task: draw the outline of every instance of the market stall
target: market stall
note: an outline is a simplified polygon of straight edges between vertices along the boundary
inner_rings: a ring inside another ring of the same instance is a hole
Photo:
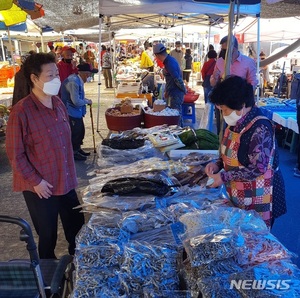
[[[261,217],[253,211],[244,211],[230,206],[221,189],[207,188],[208,179],[203,170],[206,163],[218,157],[218,137],[205,130],[194,131],[177,127],[157,126],[150,129],[133,129],[104,140],[98,147],[98,168],[95,172],[96,176],[90,180],[90,184],[83,194],[83,211],[92,213],[90,220],[80,231],[76,240],[74,297],[200,297],[255,297],[259,294],[265,297],[296,297],[300,295],[300,271],[292,262],[293,253],[287,250],[269,231]],[[168,150],[169,154],[165,154],[163,148],[174,144],[178,138],[185,144],[185,149],[197,146],[204,150],[179,150]]]

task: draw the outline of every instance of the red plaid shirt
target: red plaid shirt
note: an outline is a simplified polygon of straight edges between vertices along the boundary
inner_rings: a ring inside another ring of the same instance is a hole
[[[16,104],[13,108],[8,120],[6,132],[6,148],[7,154],[13,169],[13,187],[14,191],[21,191],[28,190],[34,192],[33,186],[38,185],[43,178],[53,186],[52,191],[52,195],[64,195],[77,186],[77,181],[71,141],[71,133],[66,109],[61,100],[57,97],[52,97],[53,109],[46,108],[32,93]]]

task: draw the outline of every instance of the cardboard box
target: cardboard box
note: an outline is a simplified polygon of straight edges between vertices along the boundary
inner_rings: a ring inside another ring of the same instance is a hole
[[[159,112],[165,109],[166,108],[166,104],[159,105],[154,102],[153,105],[153,111],[155,112]]]

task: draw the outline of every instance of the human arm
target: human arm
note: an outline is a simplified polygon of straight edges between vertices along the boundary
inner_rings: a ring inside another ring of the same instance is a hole
[[[70,98],[73,104],[78,107],[83,106],[88,103],[85,98],[83,90],[79,90],[81,89],[78,81],[74,80],[70,80],[66,85],[66,89],[69,93],[70,94]]]
[[[173,79],[177,87],[185,93],[186,91],[184,83],[181,75],[181,71],[177,62],[175,65],[174,63],[170,63],[168,66],[168,72],[169,74]]]
[[[267,170],[273,147],[273,133],[268,127],[263,124],[259,124],[253,132],[249,142],[248,151],[248,157],[249,163],[235,168],[229,171],[224,171],[219,174],[222,181],[226,183],[232,180],[246,180],[250,181],[255,179],[259,176],[264,174]],[[217,180],[220,177],[216,177]]]
[[[13,171],[19,175],[29,184],[30,184],[40,197],[48,197],[52,193],[50,189],[53,186],[46,181],[45,181],[28,158],[27,150],[32,150],[31,148],[35,146],[35,144],[28,136],[27,127],[28,129],[28,118],[25,111],[19,107],[13,109],[12,113],[10,115],[6,131],[6,149],[7,155],[12,167]],[[40,142],[37,139],[36,142]]]
[[[224,60],[221,58],[219,58],[216,63],[214,68],[213,73],[210,78],[210,83],[213,88],[222,78],[223,73],[222,68],[224,71]]]
[[[253,87],[253,89],[256,89],[258,82],[256,68],[257,70],[255,62],[253,59],[249,58],[248,63],[248,68],[247,72],[246,77],[247,82],[251,84]]]

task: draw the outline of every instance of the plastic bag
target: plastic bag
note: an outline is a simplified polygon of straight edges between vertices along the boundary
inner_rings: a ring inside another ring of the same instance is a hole
[[[189,238],[188,236],[183,242],[184,247],[189,257],[190,262],[192,267],[203,265],[211,262],[225,259],[233,257],[236,253],[237,247],[236,235],[234,234],[232,230],[224,229],[210,233],[196,236]]]

